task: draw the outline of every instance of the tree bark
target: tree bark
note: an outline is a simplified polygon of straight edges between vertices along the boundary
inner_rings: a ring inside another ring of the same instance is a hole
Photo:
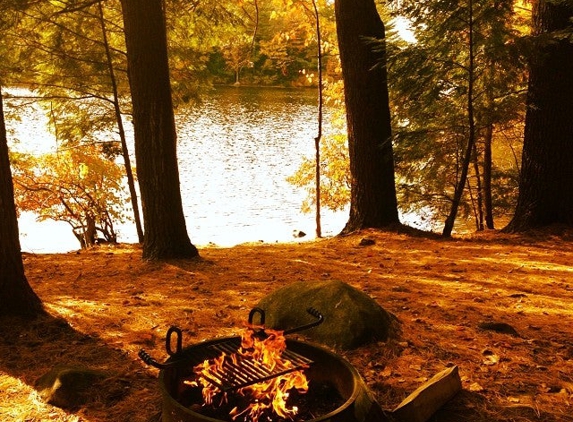
[[[315,27],[317,39],[317,55],[318,63],[317,67],[318,75],[318,114],[317,118],[318,122],[318,130],[317,135],[315,138],[315,172],[316,206],[315,211],[316,237],[321,239],[322,235],[321,210],[321,159],[320,146],[322,138],[323,118],[323,107],[324,103],[323,98],[323,92],[324,88],[322,68],[323,63],[322,44],[321,30],[319,10],[316,0],[312,0],[315,20]]]
[[[488,112],[484,133],[483,176],[484,183],[483,186],[483,193],[485,212],[485,217],[486,227],[493,230],[494,228],[492,183],[493,171],[493,152],[492,147],[493,143],[494,125],[492,114],[495,110],[495,104],[493,88],[495,69],[495,63],[490,59],[487,66],[487,81],[489,82],[485,89],[486,101],[486,105]]]
[[[41,301],[31,288],[25,275],[20,246],[18,224],[14,200],[13,182],[11,174],[3,109],[2,93],[0,89],[0,316],[11,315],[15,316],[34,317],[45,313]]]
[[[489,229],[495,229],[493,211],[492,182],[492,167],[493,161],[492,154],[493,132],[494,126],[490,121],[485,128],[484,143],[484,173],[483,177],[484,181],[483,192],[485,212],[485,217],[486,227]]]
[[[144,226],[143,258],[150,259],[189,258],[199,255],[197,249],[191,242],[187,233],[182,206],[176,149],[176,133],[169,75],[166,33],[162,0],[121,0],[122,5],[128,61],[128,71],[132,96],[137,173],[140,187]]]
[[[143,243],[144,237],[140,216],[138,200],[128,147],[122,118],[116,77],[109,43],[107,35],[107,30],[105,22],[104,11],[102,4],[103,0],[98,0],[98,9],[103,41],[113,94],[113,103],[120,139],[122,149],[122,153],[130,195],[135,225],[139,243]]]
[[[468,53],[469,57],[468,70],[468,89],[467,102],[468,124],[468,140],[462,163],[460,177],[455,189],[450,212],[445,222],[442,234],[445,237],[451,237],[456,218],[463,194],[471,161],[472,153],[476,140],[476,135],[474,111],[474,93],[475,71],[474,34],[473,1],[470,0],[468,7],[468,33]]]
[[[385,39],[385,29],[373,0],[335,0],[335,9],[338,40],[342,70],[347,118],[348,138],[351,179],[351,202],[349,219],[342,233],[346,233],[365,228],[385,228],[399,223],[394,174],[394,165],[385,56],[381,57],[374,54],[366,39],[370,38]]]
[[[567,37],[551,36],[556,31],[571,31],[573,27],[571,20],[573,16],[573,7],[570,2],[551,3],[545,0],[540,0],[534,9],[534,34],[539,35],[537,52],[531,62],[522,162],[519,184],[519,195],[514,217],[504,230],[510,232],[518,232],[556,224],[573,225],[573,106],[573,45]]]
[[[484,190],[482,184],[483,184],[482,179],[479,162],[479,153],[476,142],[474,141],[472,151],[472,164],[473,164],[476,183],[476,203],[475,208],[477,212],[476,215],[476,231],[484,231],[484,207],[483,194]]]

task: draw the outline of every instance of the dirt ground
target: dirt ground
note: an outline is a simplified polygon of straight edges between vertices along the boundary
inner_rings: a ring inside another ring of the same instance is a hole
[[[136,355],[142,347],[162,363],[167,357],[164,343],[166,330],[173,325],[182,328],[184,346],[215,337],[236,334],[243,328],[250,309],[266,294],[289,283],[334,279],[345,281],[372,296],[380,305],[399,319],[402,329],[401,338],[340,353],[356,367],[384,409],[392,409],[420,385],[445,367],[458,365],[464,389],[432,418],[433,422],[464,421],[573,421],[573,236],[569,233],[516,236],[494,232],[449,240],[383,232],[371,230],[349,236],[298,243],[274,244],[246,244],[230,248],[200,247],[201,260],[154,263],[143,261],[138,246],[121,245],[65,254],[25,255],[24,260],[29,282],[42,299],[52,317],[31,323],[0,319],[0,421],[106,421],[119,422],[158,421],[161,403],[157,380],[158,370],[143,363]],[[105,397],[71,412],[43,403],[33,386],[36,379],[56,364],[78,364],[114,372],[116,381]],[[488,322],[508,323],[517,333],[499,332],[479,327]],[[375,241],[371,245],[360,245],[364,238]]]

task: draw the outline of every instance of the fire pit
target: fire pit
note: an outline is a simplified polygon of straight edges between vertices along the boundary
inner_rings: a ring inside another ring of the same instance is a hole
[[[302,371],[308,381],[308,392],[304,398],[307,402],[303,413],[283,417],[266,415],[260,419],[251,419],[260,422],[296,421],[353,422],[381,422],[385,420],[379,408],[367,392],[358,372],[344,359],[319,346],[296,340],[286,339],[286,349],[281,353],[286,365],[278,365],[270,369],[254,365],[249,358],[235,358],[226,360],[220,372],[210,372],[202,382],[213,385],[220,393],[229,394],[262,381],[269,380],[294,371]],[[229,337],[209,340],[183,349],[181,331],[173,326],[166,334],[166,349],[170,357],[164,364],[159,363],[142,350],[139,355],[145,362],[160,369],[159,384],[163,401],[162,422],[192,422],[199,421],[225,422],[233,420],[226,410],[221,413],[205,412],[200,385],[191,386],[188,380],[202,378],[197,373],[197,367],[203,362],[219,358],[222,363],[224,356],[234,356],[241,347],[242,337]],[[288,334],[320,324],[323,318],[316,310],[308,309],[309,314],[318,317],[315,322],[283,332]],[[255,308],[248,317],[251,323],[254,314],[259,313],[264,324],[264,312]],[[176,351],[172,347],[172,336],[176,335]],[[263,336],[267,333],[262,329],[257,335]],[[226,397],[226,402],[232,402],[229,406],[233,406],[233,400]],[[248,418],[239,420],[252,421]]]

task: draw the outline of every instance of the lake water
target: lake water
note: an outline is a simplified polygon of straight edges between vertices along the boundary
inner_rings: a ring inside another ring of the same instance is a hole
[[[179,166],[182,198],[187,227],[192,242],[198,246],[211,243],[226,246],[255,241],[274,242],[294,241],[293,230],[301,230],[308,234],[305,239],[314,239],[315,228],[314,214],[302,214],[299,209],[306,193],[287,182],[286,178],[294,173],[304,156],[314,156],[314,138],[317,132],[317,95],[315,90],[235,87],[219,87],[203,99],[203,103],[177,116]],[[36,253],[63,252],[79,249],[79,245],[67,223],[47,222],[37,223],[33,214],[25,213],[19,218],[22,250]],[[42,139],[42,148],[56,143],[48,132],[41,116],[36,116],[33,121],[7,122],[16,138],[20,139],[20,147],[26,149],[38,139]],[[323,209],[322,216],[323,236],[336,235],[344,227],[348,212],[333,213]],[[118,241],[123,242],[137,242],[135,227],[129,224],[118,226]],[[326,133],[329,128],[326,121]]]

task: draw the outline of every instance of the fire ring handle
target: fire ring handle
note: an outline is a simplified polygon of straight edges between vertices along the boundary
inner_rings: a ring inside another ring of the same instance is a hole
[[[256,314],[259,314],[259,325],[264,325],[265,323],[265,312],[262,308],[256,307],[250,311],[248,319],[248,323],[252,325],[253,323],[253,319]]]
[[[319,325],[324,321],[324,317],[322,313],[319,312],[319,311],[312,307],[311,307],[307,309],[307,313],[311,315],[316,318],[316,321],[311,322],[311,323],[290,329],[284,331],[284,335],[285,335],[309,329]]]
[[[159,369],[163,369],[167,368],[172,365],[167,364],[163,364],[158,362],[152,357],[143,349],[141,349],[138,354],[138,355],[142,361],[149,365]]]
[[[307,313],[316,318],[316,321],[297,327],[286,330],[283,332],[285,335],[301,331],[312,328],[320,324],[324,321],[324,317],[322,313],[312,307],[307,308]],[[259,314],[260,319],[259,324],[264,326],[265,320],[265,311],[259,307],[255,307],[250,311],[248,320],[249,324],[253,324],[253,319],[256,314]]]
[[[169,356],[174,356],[182,351],[182,331],[179,327],[171,326],[168,330],[166,334],[165,344],[166,350]],[[174,332],[176,335],[176,348],[175,353],[172,349],[172,339]]]

